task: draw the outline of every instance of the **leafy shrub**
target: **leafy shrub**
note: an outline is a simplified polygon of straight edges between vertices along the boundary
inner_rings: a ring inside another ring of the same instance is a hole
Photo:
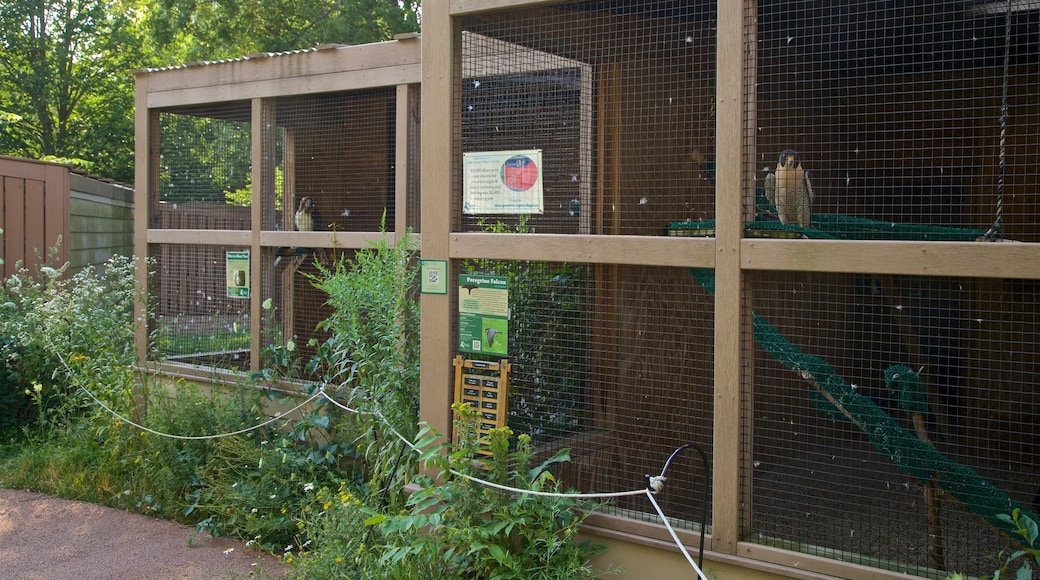
[[[363,411],[339,421],[340,436],[354,445],[366,462],[367,470],[364,477],[375,492],[379,492],[385,505],[398,504],[402,499],[402,489],[416,469],[415,457],[402,438],[410,440],[417,432],[419,396],[419,321],[417,245],[413,238],[405,237],[392,247],[385,237],[356,252],[352,263],[341,261],[332,269],[321,268],[314,285],[328,294],[333,313],[319,327],[331,334],[309,365],[309,370],[325,369],[324,384],[327,391],[340,397],[352,408]],[[343,416],[330,407],[325,407],[335,423]]]
[[[550,471],[552,464],[569,461],[569,450],[563,450],[535,467],[531,466],[534,455],[530,437],[522,434],[516,438],[514,451],[510,451],[512,431],[507,428],[493,429],[486,437],[491,456],[486,460],[477,454],[484,444],[477,437],[478,411],[465,403],[454,405],[459,445],[446,454],[435,443],[437,435],[428,429],[420,434],[424,462],[439,469],[438,482],[424,475],[416,479],[421,488],[408,499],[409,512],[401,515],[377,516],[367,522],[378,526],[385,542],[380,563],[424,571],[423,577],[562,579],[598,577],[589,564],[591,557],[605,550],[604,546],[576,539],[581,523],[595,505],[575,498],[522,494],[493,488],[453,475],[452,471],[484,479],[496,484],[537,491],[560,492],[560,486]]]
[[[27,422],[32,413],[31,399],[22,380],[18,362],[20,357],[17,343],[9,336],[0,337],[0,436],[14,432]]]
[[[37,420],[44,428],[66,428],[72,420],[85,413],[101,412],[78,387],[82,383],[96,386],[95,396],[122,411],[129,411],[133,381],[131,364],[135,363],[133,307],[135,295],[133,258],[115,256],[100,268],[89,266],[71,277],[64,276],[67,265],[57,269],[43,265],[35,273],[22,268],[3,282],[0,294],[0,336],[7,338],[2,346],[4,386],[8,393],[7,398],[15,398],[10,392],[20,393],[32,400],[32,412],[19,411],[18,421],[22,426]]]
[[[539,491],[560,491],[549,467],[570,458],[565,450],[532,468],[533,452],[530,436],[517,436],[514,451],[510,451],[512,432],[508,429],[494,429],[488,437],[491,456],[485,459],[477,455],[476,410],[465,404],[453,406],[457,414],[456,428],[462,437],[457,448],[435,444],[441,438],[429,428],[419,432],[422,459],[439,473],[436,480],[422,474],[415,479],[420,489],[408,498],[406,509],[395,512],[376,512],[358,501],[331,501],[325,504],[316,526],[315,543],[320,548],[301,559],[302,569],[316,577],[385,577],[430,579],[453,578],[483,578],[564,579],[597,577],[588,560],[605,549],[602,545],[575,539],[581,524],[592,505],[574,498],[536,496],[495,489],[452,474],[452,470],[499,484]]]

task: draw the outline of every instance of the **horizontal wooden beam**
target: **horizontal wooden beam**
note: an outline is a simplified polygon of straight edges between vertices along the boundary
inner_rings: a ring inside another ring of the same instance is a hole
[[[261,246],[288,247],[358,249],[368,247],[372,244],[384,238],[389,246],[393,247],[395,243],[395,237],[393,233],[384,234],[380,232],[310,232],[288,231],[263,231],[260,235]]]
[[[742,269],[749,270],[867,273],[903,275],[958,276],[993,278],[1017,278],[1040,279],[1040,245],[1032,244],[975,242],[944,242],[777,240],[743,239],[740,252]]]
[[[473,259],[478,258],[508,260],[530,260],[556,262],[604,263],[675,267],[714,268],[715,244],[713,239],[701,238],[543,234],[462,233],[455,233],[450,238],[450,255],[456,259]]]
[[[174,89],[148,94],[148,108],[161,108],[243,100],[349,90],[353,91],[415,83],[419,81],[421,65],[411,64],[399,66],[359,71],[344,71],[318,75],[269,79],[209,86],[192,89]]]
[[[527,8],[541,4],[549,5],[550,4],[558,3],[558,0],[450,0],[449,5],[449,11],[452,16],[467,14],[510,8],[515,8],[520,7]]]
[[[367,247],[384,237],[390,247],[396,246],[396,238],[393,233],[369,232],[335,232],[261,231],[260,236],[260,245],[266,247],[293,247],[354,249]],[[177,229],[150,229],[147,235],[147,243],[152,244],[218,245],[247,246],[251,244],[253,234],[248,230],[199,230]]]
[[[248,230],[198,230],[176,229],[147,229],[147,244],[177,244],[212,245],[250,246],[252,233]]]

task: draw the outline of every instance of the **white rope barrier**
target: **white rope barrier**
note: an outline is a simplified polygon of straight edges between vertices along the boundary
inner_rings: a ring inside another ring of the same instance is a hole
[[[240,435],[266,426],[283,419],[317,400],[322,398],[343,411],[359,415],[370,415],[378,418],[388,430],[413,451],[420,451],[413,443],[398,431],[378,412],[363,411],[349,407],[336,400],[321,387],[301,403],[285,412],[256,425],[231,432],[199,436],[188,436],[161,432],[139,424],[113,410],[82,385],[77,385],[91,400],[117,419],[138,429],[158,436],[179,440],[205,440]],[[708,580],[684,546],[652,494],[662,490],[664,478],[650,478],[653,489],[643,488],[617,492],[583,493],[548,492],[514,487],[495,483],[451,469],[449,473],[480,485],[513,493],[556,498],[579,499],[602,499],[641,495],[645,494],[656,511],[672,538],[701,580]],[[62,357],[58,355],[63,365],[68,366]]]
[[[259,424],[231,432],[199,436],[186,436],[161,432],[139,424],[120,414],[106,405],[82,385],[78,385],[79,389],[106,411],[118,419],[142,431],[163,437],[179,440],[207,440],[239,435],[262,428],[270,424],[284,419],[321,396],[321,392],[316,393],[292,409]]]

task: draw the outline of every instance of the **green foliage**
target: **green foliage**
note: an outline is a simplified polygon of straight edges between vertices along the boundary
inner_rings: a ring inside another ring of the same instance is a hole
[[[3,385],[7,397],[15,400],[20,426],[36,420],[45,428],[64,428],[76,417],[93,409],[87,396],[78,390],[77,384],[95,384],[94,395],[109,405],[126,412],[133,381],[132,365],[136,359],[133,345],[134,263],[132,258],[115,256],[100,268],[88,267],[71,277],[64,276],[65,265],[58,269],[44,265],[35,272],[22,268],[3,282],[0,292],[0,335],[6,338],[0,344]],[[21,396],[32,400],[32,410],[26,410]]]
[[[297,555],[296,563],[306,578],[394,578],[393,574],[380,563],[378,547],[372,543],[378,539],[377,530],[365,525],[366,521],[378,513],[372,506],[377,505],[380,499],[367,491],[367,486],[358,486],[343,480],[337,488],[322,488],[316,491],[314,500],[301,514],[298,525],[309,532],[313,543]]]
[[[0,55],[0,88],[7,119],[18,117],[18,122],[0,124],[0,152],[33,158],[49,156],[84,160],[93,170],[117,180],[132,181],[133,81],[130,71],[144,64],[144,44],[138,35],[135,4],[114,0],[9,0],[0,7],[0,35],[5,41],[4,51]]]
[[[273,552],[298,548],[305,543],[306,533],[296,527],[297,516],[314,500],[309,492],[336,479],[332,464],[319,460],[305,447],[297,445],[291,437],[275,436],[257,443],[254,437],[233,436],[215,440],[213,454],[188,479],[185,494],[184,515],[199,518],[197,529],[215,536],[230,535],[246,539],[263,550]]]
[[[1022,539],[1023,548],[1014,551],[1007,555],[999,569],[994,572],[992,579],[997,580],[1008,577],[1010,573],[1014,572],[1016,580],[1027,580],[1033,578],[1033,569],[1031,564],[1040,565],[1040,550],[1037,546],[1038,530],[1037,523],[1027,516],[1021,514],[1020,510],[1015,509],[1011,515],[1001,514],[996,517],[1014,527],[1015,531]]]
[[[23,383],[18,365],[19,354],[16,342],[11,337],[0,337],[0,438],[16,431],[26,422],[32,411],[30,398]]]
[[[325,43],[359,44],[391,39],[395,33],[419,31],[419,0],[351,0],[344,2],[314,0],[255,3],[227,1],[201,3],[190,0],[8,0],[0,4],[0,37],[5,41],[0,56],[0,154],[64,162],[111,179],[129,183],[134,181],[134,70],[197,60],[217,60],[256,52],[301,49]],[[232,192],[242,187],[241,181],[232,188],[217,190]]]
[[[373,489],[381,491],[386,502],[396,503],[415,468],[415,459],[403,439],[412,439],[417,429],[419,394],[419,322],[417,245],[409,235],[392,247],[385,236],[356,252],[352,262],[339,261],[332,270],[319,266],[319,274],[313,279],[314,285],[328,294],[333,314],[318,326],[331,335],[320,347],[308,368],[312,373],[323,368],[326,390],[343,398],[347,405],[363,412],[350,420],[354,430],[349,440],[353,440],[369,465],[369,482]]]
[[[7,339],[2,342],[5,382],[0,389],[8,398],[21,395],[16,422],[21,429],[22,441],[30,443],[25,453],[17,454],[1,470],[3,483],[89,501],[109,501],[115,493],[113,488],[125,476],[117,456],[111,452],[112,417],[92,400],[92,396],[115,411],[126,413],[131,409],[134,379],[133,314],[135,262],[130,258],[116,256],[101,268],[88,267],[70,278],[63,276],[64,268],[41,267],[34,273],[23,268],[3,282],[0,292],[0,334]]]
[[[401,577],[430,578],[592,578],[600,575],[590,567],[590,558],[606,548],[576,538],[581,524],[594,505],[572,498],[515,493],[482,485],[456,473],[487,480],[496,484],[537,491],[560,492],[560,486],[549,469],[553,464],[570,460],[566,449],[532,467],[535,458],[530,436],[521,435],[515,439],[515,451],[510,451],[512,433],[508,428],[491,430],[486,443],[491,455],[488,459],[477,454],[484,444],[477,437],[478,412],[466,404],[455,404],[456,432],[461,435],[457,448],[438,445],[438,435],[428,428],[418,434],[423,461],[431,468],[438,470],[437,483],[426,475],[416,478],[420,489],[409,497],[407,512],[370,517],[366,523],[377,529],[381,544],[367,552],[377,554],[379,564]]]
[[[235,192],[250,188],[251,172],[251,147],[250,126],[248,122],[175,114],[165,114],[160,117],[161,125],[159,129],[160,147],[163,152],[158,166],[161,200],[169,202],[186,202],[199,201],[226,202],[229,194],[235,199]]]
[[[225,191],[225,200],[228,205],[243,206],[250,206],[252,201],[252,193],[251,174],[247,176],[250,180],[246,185],[233,191]],[[280,167],[275,167],[275,177],[274,181],[275,193],[274,203],[276,212],[282,210],[284,186],[284,170]]]
[[[420,2],[416,0],[301,0],[277,0],[261,3],[249,3],[226,0],[204,3],[187,0],[153,0],[147,15],[147,25],[160,45],[179,48],[177,63],[188,60],[230,58],[254,52],[292,50],[325,43],[360,44],[390,39],[398,32],[418,32]]]
[[[1022,513],[1019,509],[1015,509],[1011,514],[1000,514],[996,517],[1001,521],[1006,523],[1013,529],[1013,533],[1021,538],[1021,547],[1008,553],[1002,552],[995,558],[999,563],[999,567],[994,571],[992,576],[982,577],[991,580],[1000,580],[1010,578],[1017,580],[1030,580],[1034,577],[1033,572],[1033,564],[1040,570],[1040,550],[1037,546],[1037,540],[1040,535],[1037,524],[1033,519]],[[964,575],[959,573],[948,575],[947,580],[964,580]]]

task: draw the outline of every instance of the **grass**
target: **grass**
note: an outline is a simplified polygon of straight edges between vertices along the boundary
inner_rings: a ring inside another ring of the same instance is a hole
[[[23,278],[4,289],[14,308],[0,309],[0,336],[12,337],[3,346],[17,364],[0,373],[0,388],[32,403],[19,428],[9,430],[0,449],[0,485],[109,506],[193,525],[199,534],[232,536],[281,558],[304,577],[470,578],[475,577],[556,578],[590,577],[588,558],[597,548],[572,541],[581,523],[574,501],[543,501],[487,490],[467,480],[438,483],[418,475],[420,457],[391,432],[426,438],[422,453],[428,469],[445,469],[448,456],[455,468],[470,469],[475,458],[475,435],[460,449],[431,450],[428,443],[445,439],[418,425],[418,320],[416,247],[403,242],[391,248],[385,242],[355,254],[354,261],[323,272],[313,283],[328,293],[334,312],[324,325],[332,337],[317,347],[317,359],[303,364],[294,348],[279,344],[266,353],[273,366],[226,389],[207,394],[188,382],[167,387],[135,384],[132,310],[133,268],[107,267],[107,281],[84,274],[67,285],[57,272]],[[302,386],[301,394],[308,397],[319,384],[365,415],[344,414],[332,405],[314,405],[292,424],[265,427],[234,436],[187,440],[154,435],[115,418],[83,395],[84,388],[126,417],[134,413],[139,393],[147,396],[147,414],[139,420],[157,432],[191,436],[207,436],[235,432],[265,422],[264,393],[254,381],[285,378],[304,366],[322,381]],[[510,452],[512,432],[501,432],[489,472],[502,483],[557,489],[546,463],[532,471],[530,438],[516,437],[517,452]],[[163,352],[196,352],[248,346],[248,335],[220,320],[210,332],[159,339]],[[408,482],[418,482],[423,492],[409,497],[403,490]]]

